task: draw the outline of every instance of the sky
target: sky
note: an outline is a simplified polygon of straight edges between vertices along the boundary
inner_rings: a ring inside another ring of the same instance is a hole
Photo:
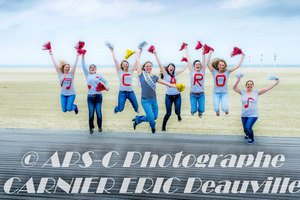
[[[113,43],[119,62],[124,58],[126,49],[135,50],[140,42],[147,41],[149,45],[154,45],[163,65],[172,62],[178,65],[185,53],[179,49],[183,41],[188,43],[192,61],[201,58],[201,52],[194,49],[198,41],[213,47],[215,51],[212,57],[222,57],[230,64],[236,64],[239,60],[239,56],[230,57],[233,47],[238,46],[246,54],[245,65],[249,64],[260,64],[261,54],[263,55],[263,64],[273,64],[275,52],[277,57],[276,64],[292,64],[299,65],[300,27],[300,0],[294,0],[174,0],[0,0],[0,22],[1,54],[0,65],[52,65],[49,54],[41,49],[46,42],[51,41],[53,51],[56,59],[63,59],[70,63],[74,62],[76,55],[74,47],[78,41],[86,42],[86,62],[104,65],[112,65],[113,61],[110,51],[105,45],[105,40]],[[145,50],[141,58],[141,62],[149,60],[155,62],[154,56]],[[134,62],[134,56],[128,59],[130,63]]]

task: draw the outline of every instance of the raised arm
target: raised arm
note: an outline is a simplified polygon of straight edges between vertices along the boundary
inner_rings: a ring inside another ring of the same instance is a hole
[[[131,68],[132,71],[137,70],[137,58]],[[139,53],[138,57],[139,55],[139,58],[138,60],[140,60],[141,52],[142,54],[142,50],[140,47],[138,55]]]
[[[203,54],[204,48],[202,48],[202,70],[205,71],[205,54]]]
[[[53,63],[58,74],[61,72],[59,71],[61,71],[54,58],[53,53],[51,50],[49,53]]]
[[[115,65],[117,72],[119,72],[120,68],[120,67],[119,63],[117,59],[113,48],[109,48],[112,54],[112,55]]]
[[[181,74],[183,72],[188,68],[189,64],[187,64],[187,65],[181,68],[176,70],[177,75]]]
[[[265,88],[261,89],[259,89],[259,95],[261,95],[275,87],[277,85],[278,85],[280,81],[278,80],[280,79],[276,80],[276,82],[269,86]]]
[[[162,79],[159,78],[157,81],[158,83],[171,87],[175,88],[177,87],[173,84],[171,84]]]
[[[74,76],[76,70],[77,62],[78,64],[79,54],[77,53],[75,62],[71,70],[71,72]]]
[[[238,77],[236,82],[233,87],[233,90],[238,93],[241,94],[241,89],[237,87],[240,81],[241,77]]]
[[[162,65],[160,60],[157,54],[156,50],[154,50],[153,53],[154,54],[158,64],[163,75],[165,75],[166,71],[165,67]]]
[[[138,75],[140,75],[142,73],[142,69],[140,63],[140,55],[142,50],[140,49],[139,51],[135,53],[135,57],[136,61],[135,61],[137,68]]]
[[[86,78],[87,78],[87,77],[89,73],[89,72],[86,66],[85,60],[85,56],[86,55],[82,54],[82,68]]]
[[[186,44],[184,48],[186,52],[186,57],[188,62],[186,63],[188,63],[187,68],[188,66],[189,70],[192,70],[193,68],[190,58],[189,51],[188,52],[188,47]]]
[[[210,50],[208,54],[207,61],[207,65],[210,71],[213,72],[214,68],[212,66],[210,62],[211,56],[214,51]]]
[[[243,62],[244,58],[245,58],[245,54],[243,52],[241,55],[241,58],[238,64],[234,67],[229,69],[229,71],[230,73],[234,71],[240,67]]]

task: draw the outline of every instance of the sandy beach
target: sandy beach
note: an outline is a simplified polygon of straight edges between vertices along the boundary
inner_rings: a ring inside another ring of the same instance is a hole
[[[60,88],[58,79],[54,68],[0,68],[0,128],[7,128],[53,129],[72,130],[88,130],[87,88],[85,78],[82,71],[81,66],[79,66],[75,75],[75,80],[74,84],[77,95],[75,101],[79,108],[79,114],[75,116],[74,112],[64,113],[61,111],[60,100]],[[201,119],[196,115],[191,117],[190,110],[189,89],[190,87],[188,70],[178,77],[178,80],[186,85],[186,89],[182,94],[182,121],[178,122],[173,108],[172,115],[169,120],[167,127],[167,132],[205,134],[243,134],[240,116],[241,108],[240,95],[233,91],[232,87],[236,80],[234,75],[237,71],[246,74],[238,87],[244,88],[245,82],[250,79],[255,82],[254,88],[259,89],[267,86],[274,82],[265,79],[269,74],[273,74],[273,68],[241,68],[230,75],[228,84],[229,92],[229,105],[230,113],[227,117],[223,112],[219,118],[214,114],[212,103],[213,80],[210,71],[206,70],[205,86],[206,94],[206,111]],[[279,76],[281,81],[279,85],[272,90],[260,96],[259,101],[259,110],[260,116],[254,127],[255,135],[278,136],[300,136],[300,129],[299,118],[300,108],[298,104],[300,98],[299,79],[300,68],[277,68],[274,73]],[[129,101],[127,101],[123,112],[114,115],[113,109],[117,104],[117,99],[119,88],[119,80],[114,68],[99,68],[98,72],[102,74],[108,81],[110,85],[110,91],[103,93],[102,116],[103,114],[103,131],[133,131],[131,119],[137,114],[133,110]],[[157,94],[159,109],[159,115],[157,121],[157,130],[160,131],[162,122],[165,112],[165,106],[164,101],[166,87],[158,84]],[[145,114],[140,103],[140,96],[141,90],[137,85],[137,74],[135,71],[133,82],[134,88],[139,103],[141,114]],[[149,123],[143,123],[137,127],[137,131],[142,132],[150,132]],[[153,73],[158,75],[158,69],[154,69]]]

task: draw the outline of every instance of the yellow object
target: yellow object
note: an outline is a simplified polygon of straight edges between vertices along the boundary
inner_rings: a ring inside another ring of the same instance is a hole
[[[179,92],[180,92],[184,91],[185,87],[185,85],[181,83],[177,84],[175,84],[176,87]]]
[[[135,52],[130,50],[126,50],[125,60],[126,59],[130,58],[129,57],[135,53]]]

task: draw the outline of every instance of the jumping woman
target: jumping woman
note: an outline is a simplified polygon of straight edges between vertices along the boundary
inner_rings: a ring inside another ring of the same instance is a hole
[[[238,77],[236,82],[234,86],[233,85],[233,90],[241,95],[242,108],[241,117],[242,122],[245,135],[245,139],[249,139],[248,144],[254,143],[254,137],[253,128],[252,128],[259,116],[258,109],[258,97],[263,94],[275,87],[275,86],[279,84],[279,79],[276,80],[276,82],[269,86],[265,88],[256,90],[253,90],[254,83],[251,79],[246,82],[246,90],[243,89],[243,90],[237,87],[240,81],[241,77]]]
[[[133,123],[133,127],[135,130],[137,125],[143,122],[149,122],[151,129],[152,133],[155,133],[156,129],[155,128],[156,123],[155,120],[157,119],[158,115],[158,107],[156,95],[156,82],[168,86],[172,88],[176,88],[176,86],[167,82],[166,81],[161,79],[157,76],[152,74],[152,68],[153,64],[149,61],[145,62],[141,68],[140,61],[139,61],[142,50],[140,49],[139,53],[136,53],[135,57],[136,57],[137,70],[142,92],[141,93],[141,103],[146,114],[145,116],[137,116],[131,121],[135,121]]]
[[[235,67],[228,69],[225,60],[218,58],[214,59],[211,64],[210,62],[211,54],[214,52],[210,49],[207,60],[207,65],[213,76],[214,83],[213,98],[213,106],[217,116],[221,115],[220,114],[219,107],[221,102],[221,107],[222,111],[224,111],[226,115],[229,114],[228,103],[228,87],[227,85],[229,74],[234,71],[240,67],[244,59],[245,55],[244,53],[241,54],[241,58],[239,62]]]
[[[166,113],[164,117],[162,127],[162,131],[166,131],[166,128],[167,122],[172,112],[172,104],[174,104],[175,108],[175,114],[177,115],[178,121],[182,121],[181,114],[181,95],[177,88],[166,86],[165,104],[166,108]],[[167,82],[171,84],[176,84],[177,82],[177,76],[186,70],[187,66],[184,67],[180,69],[176,70],[175,65],[176,64],[170,63],[166,66],[168,67],[164,67],[161,63],[156,51],[154,49],[153,53],[155,56],[161,71],[161,78],[165,80]]]
[[[190,90],[190,94],[191,114],[194,115],[198,110],[198,115],[201,119],[203,113],[205,112],[205,96],[204,89],[205,69],[205,56],[206,55],[202,54],[202,65],[200,61],[201,60],[195,60],[192,65],[191,60],[190,62],[190,57],[187,45],[183,48],[185,49],[188,62],[188,66],[190,71],[190,83],[191,87]]]
[[[119,83],[118,105],[114,109],[114,113],[122,112],[124,108],[127,98],[130,102],[135,112],[139,113],[139,108],[138,104],[137,99],[133,90],[132,83],[132,81],[133,71],[136,70],[136,64],[134,63],[131,68],[129,68],[129,64],[127,60],[123,60],[120,65],[116,57],[113,47],[110,45],[108,45],[111,51],[115,65],[117,73],[118,73],[120,85]]]
[[[58,66],[56,62],[53,55],[53,52],[50,50],[49,52],[53,63],[58,74],[58,78],[60,82],[61,90],[61,103],[62,111],[64,112],[69,111],[69,112],[74,110],[75,114],[78,114],[79,111],[77,105],[74,104],[74,102],[76,95],[74,88],[74,75],[75,73],[79,55],[77,52],[76,60],[71,70],[70,65],[67,63],[61,60],[59,61],[60,63]]]
[[[84,53],[83,55],[82,53],[82,67],[85,75],[88,88],[87,103],[88,103],[89,115],[89,126],[90,134],[93,134],[94,130],[94,113],[96,109],[98,131],[102,133],[102,114],[101,109],[103,97],[102,96],[101,90],[97,88],[99,84],[99,83],[103,82],[106,90],[109,90],[109,86],[107,81],[106,80],[101,74],[97,73],[97,69],[95,65],[91,64],[88,70],[85,63]]]

